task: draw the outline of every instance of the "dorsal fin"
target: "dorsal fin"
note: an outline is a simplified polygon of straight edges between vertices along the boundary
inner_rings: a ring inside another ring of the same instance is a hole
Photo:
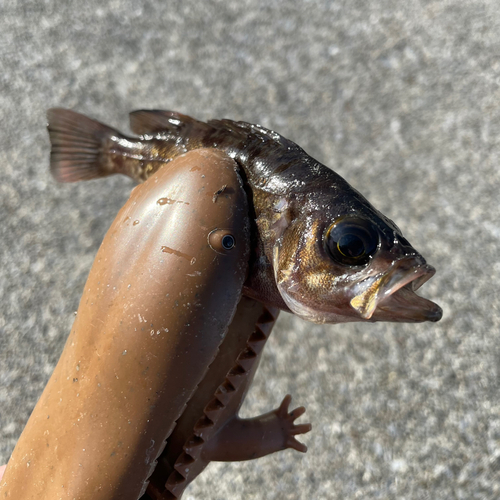
[[[138,110],[130,113],[129,117],[130,121],[130,129],[136,134],[141,135],[154,134],[158,132],[167,131],[177,133],[185,124],[198,122],[196,120],[186,115],[172,111],[156,110]]]

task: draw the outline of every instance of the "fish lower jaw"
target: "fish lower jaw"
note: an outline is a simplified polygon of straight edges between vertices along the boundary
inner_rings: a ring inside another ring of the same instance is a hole
[[[372,320],[377,321],[417,322],[422,322],[427,321],[436,322],[440,320],[442,316],[442,309],[435,303],[416,294],[412,289],[411,284],[404,286],[381,302],[372,316]]]
[[[435,271],[431,266],[424,265],[409,269],[397,269],[388,275],[378,279],[366,290],[351,300],[351,305],[365,321],[375,321],[412,322],[437,321],[442,318],[442,311],[440,307],[431,301],[419,296],[415,292],[434,275]]]

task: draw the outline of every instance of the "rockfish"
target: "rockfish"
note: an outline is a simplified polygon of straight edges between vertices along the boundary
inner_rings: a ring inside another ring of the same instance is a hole
[[[436,272],[404,237],[396,225],[376,209],[340,176],[311,157],[298,145],[275,132],[258,125],[224,119],[202,122],[177,112],[140,110],[130,113],[130,130],[139,137],[130,137],[85,116],[69,110],[51,109],[48,113],[48,127],[52,144],[51,172],[58,181],[69,182],[97,178],[119,173],[126,175],[141,183],[176,157],[197,148],[215,148],[223,151],[238,164],[250,204],[253,223],[250,271],[244,287],[245,295],[317,323],[336,323],[354,321],[385,321],[408,322],[439,321],[443,311],[438,305],[414,293]],[[225,185],[214,193],[214,199],[224,194]]]

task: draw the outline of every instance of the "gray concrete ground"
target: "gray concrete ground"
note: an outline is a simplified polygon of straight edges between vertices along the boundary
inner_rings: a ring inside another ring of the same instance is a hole
[[[57,185],[48,173],[49,144],[45,128],[45,110],[52,106],[74,108],[127,131],[128,111],[139,108],[174,109],[200,118],[223,117],[258,122],[299,143],[310,154],[339,172],[397,224],[439,272],[421,292],[443,305],[444,319],[438,324],[406,325],[383,324],[316,326],[284,314],[267,347],[258,376],[244,406],[244,415],[254,415],[275,407],[286,393],[305,406],[314,430],[302,440],[310,447],[306,456],[290,450],[254,462],[211,465],[186,492],[185,499],[462,499],[500,499],[499,305],[500,293],[499,141],[500,125],[500,11],[496,0],[257,1],[68,1],[12,0],[0,4],[0,462],[6,461],[60,354],[94,256],[106,230],[133,187],[128,179],[113,178],[74,185]]]

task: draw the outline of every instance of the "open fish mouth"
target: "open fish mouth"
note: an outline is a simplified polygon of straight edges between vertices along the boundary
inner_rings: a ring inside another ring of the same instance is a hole
[[[435,303],[416,294],[417,290],[435,274],[435,269],[421,260],[416,258],[398,261],[389,272],[377,278],[361,293],[351,300],[351,306],[356,309],[363,319],[374,321],[417,322],[430,321],[435,322],[440,320],[442,316],[442,309]]]

